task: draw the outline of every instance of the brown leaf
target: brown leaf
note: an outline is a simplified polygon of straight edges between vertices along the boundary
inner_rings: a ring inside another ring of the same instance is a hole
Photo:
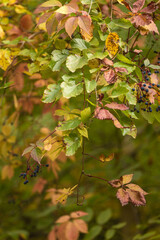
[[[122,188],[118,189],[116,196],[117,196],[117,197],[120,201],[122,205],[123,206],[128,204],[129,200],[129,196],[128,192],[127,192]]]
[[[97,107],[95,110],[94,115],[94,117],[99,119],[102,120],[108,119],[112,119],[112,115],[113,116],[108,110],[100,108],[101,107]]]
[[[73,32],[75,31],[78,25],[78,18],[76,17],[71,17],[68,19],[67,20],[65,23],[65,29],[69,36],[72,37]]]
[[[135,13],[136,13],[141,10],[145,3],[145,0],[139,0],[134,3],[133,4],[132,12]]]
[[[148,7],[143,8],[142,11],[143,12],[147,13],[151,13],[155,12],[158,7],[156,4],[156,2],[152,2],[154,1],[150,2],[147,6]]]
[[[47,182],[48,181],[42,178],[39,178],[37,182],[34,186],[32,190],[33,193],[38,192],[38,193],[42,193],[43,190]]]
[[[88,13],[84,11],[82,12],[83,14],[82,16],[78,16],[78,24],[80,28],[81,35],[83,36],[86,41],[90,41],[92,39],[93,35],[93,27],[91,18],[88,14]]]
[[[47,21],[47,19],[54,13],[52,12],[47,12],[45,13],[41,16],[40,17],[38,21],[37,25],[39,25]]]
[[[79,8],[78,3],[81,1],[77,0],[72,0],[67,4],[65,5],[70,6],[76,10],[79,11]]]
[[[53,231],[52,229],[48,236],[48,240],[56,240],[56,232],[54,227]]]
[[[77,211],[73,212],[70,214],[71,218],[78,218],[88,215],[88,213],[81,211]]]
[[[129,175],[120,176],[122,177],[120,179],[123,185],[128,183],[131,182],[132,178],[133,178],[133,174],[129,174]]]
[[[65,235],[67,239],[68,240],[77,240],[79,236],[79,232],[73,222],[68,222],[66,228]]]
[[[107,104],[104,106],[112,109],[124,110],[128,110],[129,108],[124,104],[119,104],[115,102],[114,102]]]
[[[68,222],[70,218],[70,216],[68,215],[63,215],[65,216],[61,216],[61,217],[57,219],[56,223],[61,223]]]
[[[136,27],[147,25],[149,25],[151,23],[152,19],[152,17],[150,15],[144,14],[143,15],[139,14],[140,15],[136,15],[134,16],[130,19],[132,24],[135,24]]]
[[[119,179],[115,179],[115,180],[108,181],[108,182],[112,187],[117,188],[122,186],[120,185],[122,185],[120,180]]]
[[[19,25],[21,30],[24,31],[30,31],[32,29],[33,25],[32,16],[28,14],[27,14],[25,15],[24,15],[21,17]]]
[[[42,79],[38,80],[34,83],[34,85],[36,88],[40,88],[46,86],[46,81]]]
[[[146,33],[141,35],[143,35],[147,34],[149,32],[153,32],[159,34],[159,33],[158,29],[156,25],[152,20],[151,23],[147,25],[145,25],[142,27],[142,31]]]
[[[47,34],[48,33],[50,35],[54,33],[57,27],[58,23],[58,22],[55,16],[53,14],[53,17],[49,18],[49,19],[46,23]]]
[[[104,72],[104,77],[106,81],[110,84],[112,84],[116,82],[117,80],[116,74],[115,73],[113,69],[111,69],[109,70]]]
[[[77,219],[73,221],[74,224],[79,232],[86,233],[88,232],[88,227],[84,220],[81,219]]]
[[[146,192],[138,185],[130,183],[131,184],[127,184],[127,187],[132,190],[137,191],[143,194],[143,195],[147,195],[149,193]]]
[[[140,192],[129,189],[126,189],[127,194],[128,192],[129,197],[129,201],[136,206],[142,206],[146,204],[146,201],[143,194]]]

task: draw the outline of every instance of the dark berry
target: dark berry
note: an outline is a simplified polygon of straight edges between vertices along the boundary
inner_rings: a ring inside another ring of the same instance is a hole
[[[144,74],[146,74],[146,71],[141,72]]]
[[[139,113],[139,110],[137,110],[137,113]]]
[[[149,77],[151,74],[151,72],[148,72]]]
[[[21,173],[19,176],[19,177],[24,176],[24,173]]]
[[[159,64],[160,64],[160,61],[156,62]]]
[[[150,79],[147,77],[146,80],[147,81]]]
[[[34,177],[38,176],[36,175],[38,174],[34,173]]]
[[[151,89],[152,88],[149,84],[148,88]]]
[[[140,99],[144,98],[142,97],[144,96],[140,96]]]
[[[156,51],[154,51],[154,53],[159,53]]]
[[[160,106],[158,106],[159,111],[160,110]]]
[[[149,90],[147,89],[144,91],[149,92]]]
[[[23,183],[26,184],[30,181],[27,180]]]
[[[47,167],[49,167],[49,164],[44,165]]]
[[[145,98],[146,96],[144,93],[143,97]]]
[[[146,111],[145,107],[143,110],[144,111]]]
[[[142,64],[141,67],[144,67],[146,65]]]
[[[157,70],[153,71],[156,73],[159,73],[159,71]]]
[[[155,86],[154,82],[153,84],[152,82],[152,86]]]
[[[148,102],[145,102],[145,105],[148,105]]]
[[[158,89],[160,86],[158,83],[157,85]]]
[[[143,87],[141,87],[142,92],[145,88]]]
[[[135,91],[135,88],[132,88],[132,91]]]
[[[144,87],[146,87],[146,84],[143,84]]]

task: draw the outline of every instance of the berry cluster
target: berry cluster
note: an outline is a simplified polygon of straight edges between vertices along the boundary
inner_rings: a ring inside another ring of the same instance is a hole
[[[24,184],[27,184],[29,182],[28,177],[28,176],[32,177],[36,177],[39,172],[43,166],[48,167],[49,167],[49,164],[47,164],[43,165],[43,164],[35,166],[35,164],[31,165],[33,166],[28,165],[26,172],[20,174],[19,177],[23,177],[24,180],[25,178]]]

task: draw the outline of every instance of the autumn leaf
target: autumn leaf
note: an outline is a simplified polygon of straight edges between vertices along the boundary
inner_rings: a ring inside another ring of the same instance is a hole
[[[71,218],[78,218],[88,215],[88,213],[81,211],[77,211],[73,212],[70,214]]]
[[[40,194],[41,194],[47,182],[48,181],[42,178],[39,178],[37,182],[34,186],[32,190],[33,193],[38,192]]]
[[[107,50],[111,57],[115,56],[118,51],[119,45],[119,37],[117,33],[113,32],[109,33],[109,34],[105,42],[105,45]]]
[[[76,184],[74,187],[66,189],[65,187],[63,190],[63,194],[56,200],[61,203],[62,203],[67,200],[68,196],[70,196],[74,191],[74,190],[77,186]]]
[[[117,77],[113,69],[111,69],[109,70],[104,72],[104,77],[106,81],[110,84],[112,84],[116,82],[117,81]]]
[[[19,25],[21,30],[24,31],[30,31],[32,29],[33,25],[33,23],[31,15],[27,14],[26,14],[21,17]]]
[[[127,192],[122,188],[118,189],[116,196],[117,196],[117,197],[120,201],[122,205],[123,206],[128,204],[129,200],[129,196]]]
[[[104,162],[108,162],[112,160],[113,160],[114,156],[114,153],[111,154],[107,157],[106,158],[104,154],[102,154],[100,155],[99,160],[104,163]]]
[[[67,224],[65,233],[67,240],[77,240],[79,236],[79,232],[74,223],[72,222],[68,222]]]
[[[88,227],[86,223],[84,223],[86,222],[81,219],[75,219],[73,222],[78,231],[83,233],[87,233],[88,231]]]
[[[107,104],[104,106],[112,109],[123,110],[127,110],[130,108],[128,107],[124,104],[119,104],[115,102],[113,102],[108,104]]]
[[[76,17],[71,17],[67,19],[65,23],[65,29],[69,36],[72,37],[72,35],[76,29],[78,25],[78,18]]]
[[[69,215],[65,215],[63,216],[62,216],[56,220],[56,223],[61,223],[68,222],[70,220],[70,216]]]
[[[10,165],[5,165],[2,169],[2,175],[1,176],[2,180],[7,179],[5,178],[11,179],[12,178],[14,174],[14,170],[12,166]]]

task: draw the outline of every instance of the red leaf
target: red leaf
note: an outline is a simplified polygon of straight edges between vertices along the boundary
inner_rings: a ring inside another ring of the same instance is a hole
[[[120,185],[122,185],[120,180],[119,179],[115,179],[115,180],[108,181],[108,182],[112,187],[117,188],[122,186]]]
[[[74,225],[76,226],[77,230],[83,233],[87,233],[88,231],[88,227],[86,223],[81,219],[77,219],[73,221]]]
[[[56,223],[61,223],[68,222],[70,218],[70,216],[68,215],[63,215],[65,216],[61,216],[61,217],[57,219]]]
[[[71,17],[68,19],[67,20],[65,23],[65,29],[69,36],[72,37],[73,32],[75,31],[78,25],[78,18],[76,17]]]
[[[88,213],[81,211],[77,211],[73,212],[70,214],[71,218],[78,218],[88,215]]]
[[[107,104],[104,106],[112,109],[124,110],[128,110],[129,108],[124,104],[119,104],[115,102],[111,102],[113,103]]]
[[[141,10],[144,5],[145,1],[146,0],[140,0],[136,1],[134,4],[133,2],[133,7],[132,12],[135,13],[136,13]]]
[[[65,235],[66,228],[68,223],[66,222],[67,223],[62,223],[61,225],[57,227],[57,239],[60,240],[67,240],[66,236]]]
[[[48,240],[56,240],[56,237],[55,228],[52,230],[51,231],[48,236]]]
[[[113,61],[109,60],[108,58],[104,58],[102,61],[103,64],[106,65],[113,66]]]
[[[117,197],[120,201],[122,205],[123,206],[128,204],[129,200],[129,194],[122,188],[118,189],[116,196],[117,196]]]
[[[116,74],[115,73],[113,69],[111,69],[109,70],[104,72],[104,77],[106,81],[110,84],[112,84],[116,82],[117,80]]]
[[[95,118],[102,120],[108,119],[112,119],[112,115],[113,116],[108,110],[100,108],[101,107],[97,107],[95,110],[94,115]]]
[[[115,70],[117,72],[124,72],[128,73],[127,69],[122,67],[116,67]]]
[[[79,236],[79,232],[75,226],[73,222],[68,222],[67,224],[65,233],[67,240],[77,240]]]
[[[136,206],[142,206],[146,204],[146,201],[143,194],[140,192],[129,189],[126,189],[127,194],[128,192],[129,197],[129,201],[135,205]]]
[[[148,15],[136,15],[131,18],[131,22],[133,25],[134,23],[136,27],[147,25],[149,25],[151,23],[152,19],[152,17]]]

